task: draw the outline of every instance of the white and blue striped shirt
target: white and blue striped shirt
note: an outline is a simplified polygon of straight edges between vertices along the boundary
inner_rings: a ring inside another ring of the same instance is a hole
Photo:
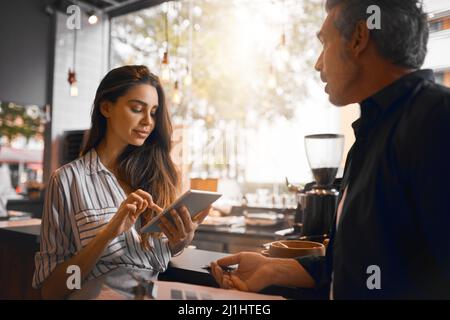
[[[39,288],[52,272],[57,265],[70,258],[87,245],[97,234],[103,225],[108,223],[117,211],[120,205],[126,198],[126,194],[115,177],[101,162],[94,148],[83,156],[57,169],[51,176],[46,194],[43,211],[40,242],[40,251],[35,254],[35,271],[33,279],[33,288]],[[171,256],[167,238],[150,238],[151,250],[147,251],[141,248],[139,233],[133,228],[114,239],[104,251],[86,280],[98,277],[120,267],[145,270],[157,274],[165,271]]]

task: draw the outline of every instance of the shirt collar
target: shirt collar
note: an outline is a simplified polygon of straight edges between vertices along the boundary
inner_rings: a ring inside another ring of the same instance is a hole
[[[87,170],[89,175],[100,172],[101,171],[109,172],[109,171],[103,164],[100,160],[100,159],[95,149],[96,148],[92,148],[84,155],[85,163],[87,163]]]
[[[367,98],[360,103],[361,117],[352,124],[356,136],[368,131],[380,114],[384,113],[389,107],[397,103],[412,91],[416,87],[418,83],[426,80],[434,82],[434,75],[432,70],[426,69],[412,72],[395,81],[371,96]]]

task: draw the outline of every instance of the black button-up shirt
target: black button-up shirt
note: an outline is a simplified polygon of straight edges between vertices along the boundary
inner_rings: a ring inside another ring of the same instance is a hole
[[[398,298],[450,298],[450,89],[435,84],[432,70],[421,70],[408,74],[360,103],[362,116],[353,124],[356,140],[348,155],[341,191],[348,187],[338,227],[334,226],[326,258],[306,257],[297,259],[313,277],[319,286],[329,286],[333,272],[333,294],[335,299]],[[373,266],[379,269],[380,289],[373,288],[375,272]]]

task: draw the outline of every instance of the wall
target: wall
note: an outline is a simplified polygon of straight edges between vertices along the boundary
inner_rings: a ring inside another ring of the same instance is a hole
[[[74,32],[66,27],[67,14],[57,13],[56,20],[55,59],[54,66],[52,120],[50,137],[51,141],[51,156],[49,160],[49,169],[45,175],[44,180],[48,179],[49,174],[60,166],[61,146],[60,141],[65,130],[85,130],[90,127],[90,116],[92,103],[99,83],[107,71],[109,39],[109,22],[107,18],[101,20],[95,25],[90,25],[87,21],[87,17],[83,15],[81,23],[81,29],[77,30],[76,71],[78,86],[78,97],[70,97],[69,84],[67,80],[68,70],[73,68]]]
[[[51,78],[50,73],[52,46],[51,17],[45,10],[48,0],[16,0],[12,1],[0,1],[0,37],[1,41],[0,60],[0,100],[14,102],[22,104],[33,104],[42,106],[50,102],[48,88]]]

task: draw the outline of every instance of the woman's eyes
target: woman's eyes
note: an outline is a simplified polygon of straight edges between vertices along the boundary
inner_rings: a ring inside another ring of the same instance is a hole
[[[143,111],[143,108],[135,107],[133,107],[131,108],[132,112],[137,113],[139,113]],[[156,115],[156,109],[154,109],[151,111],[151,115],[154,116]]]

